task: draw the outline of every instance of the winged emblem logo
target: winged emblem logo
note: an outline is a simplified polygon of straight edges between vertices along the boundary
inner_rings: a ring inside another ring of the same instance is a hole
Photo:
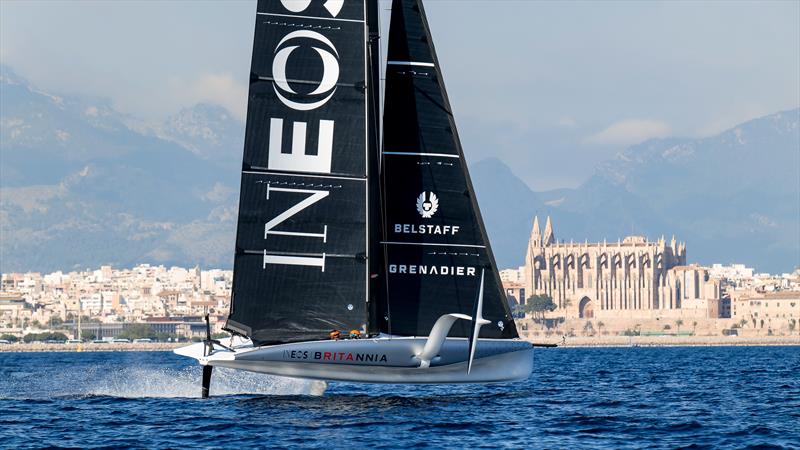
[[[435,214],[438,209],[439,203],[438,198],[433,192],[427,193],[423,191],[417,199],[416,204],[417,210],[422,218],[431,218]]]

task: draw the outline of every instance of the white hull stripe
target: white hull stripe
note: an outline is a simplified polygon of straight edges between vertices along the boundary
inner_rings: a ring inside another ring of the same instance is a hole
[[[432,63],[426,62],[404,61],[388,61],[387,64],[390,65],[400,65],[415,66],[430,67],[434,67],[436,66]]]
[[[333,21],[352,22],[363,23],[363,20],[347,19],[342,19],[327,17],[306,16],[283,14],[269,13],[257,12],[257,15],[274,16],[279,17],[283,17],[301,19],[309,19],[326,20]]]
[[[438,157],[455,158],[459,158],[459,155],[455,154],[428,153],[403,152],[383,152],[384,155],[392,155],[415,156],[425,156]]]
[[[432,243],[423,243],[405,242],[383,241],[382,240],[381,244],[386,245],[408,245],[431,246],[436,246],[457,247],[480,248],[485,248],[484,245],[457,244],[450,244],[442,243],[444,244]]]

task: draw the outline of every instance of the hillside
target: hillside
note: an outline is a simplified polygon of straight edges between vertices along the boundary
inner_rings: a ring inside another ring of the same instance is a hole
[[[174,121],[155,127],[144,126],[114,111],[108,103],[101,100],[64,97],[44,92],[29,84],[5,66],[0,68],[1,97],[0,117],[0,268],[3,272],[25,270],[45,271],[97,266],[102,263],[126,266],[141,262],[191,265],[197,263],[207,266],[230,266],[235,223],[234,209],[238,190],[238,165],[207,156],[204,152],[218,152],[213,145],[203,146],[197,137],[192,141],[186,140],[187,132],[174,126]],[[231,149],[228,158],[239,158],[241,143],[237,149]],[[196,116],[206,112],[202,105]]]
[[[178,112],[163,123],[147,124],[116,111],[108,101],[58,95],[37,89],[6,66],[0,66],[0,272],[65,270],[109,264],[127,266],[142,262],[169,264],[231,267],[244,125],[222,107],[204,103]],[[496,257],[503,268],[522,264],[533,215],[552,215],[557,239],[582,241],[614,240],[632,234],[676,236],[687,243],[690,262],[746,262],[761,271],[788,271],[800,264],[800,108],[748,121],[718,135],[700,139],[655,139],[630,147],[597,167],[595,174],[577,188],[535,193],[499,159],[489,158],[472,165],[471,174]]]
[[[531,221],[534,214],[553,216],[556,234],[559,239],[582,241],[614,240],[632,234],[642,234],[653,238],[674,235],[687,242],[689,260],[707,264],[715,262],[744,262],[764,271],[789,271],[800,264],[800,108],[752,120],[712,137],[697,139],[655,139],[630,147],[599,166],[592,177],[577,188],[538,193],[495,189],[491,184],[513,176],[507,167],[483,171],[478,163],[473,174],[482,206],[492,203],[493,219],[486,219],[499,263],[506,266],[520,265],[525,250],[509,244],[527,239],[527,233],[520,224]],[[530,198],[539,198],[539,203],[532,203]],[[503,183],[516,184],[517,180]]]

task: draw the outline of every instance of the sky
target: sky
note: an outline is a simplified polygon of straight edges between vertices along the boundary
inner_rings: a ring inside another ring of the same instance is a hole
[[[800,106],[800,1],[631,2],[427,0],[425,6],[467,159],[472,163],[491,156],[503,160],[536,191],[578,186],[591,175],[595,166],[629,146],[649,138],[671,136],[700,137],[714,135],[745,120]],[[32,1],[0,0],[0,60],[42,89],[61,94],[108,98],[117,110],[147,121],[159,121],[198,102],[217,102],[242,118],[245,110],[256,1]]]

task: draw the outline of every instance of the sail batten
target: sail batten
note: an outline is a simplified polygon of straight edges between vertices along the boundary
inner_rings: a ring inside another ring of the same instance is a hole
[[[385,155],[414,156],[428,156],[432,157],[455,158],[459,158],[458,154],[433,153],[417,152],[396,152],[392,151],[386,152],[386,151],[382,153]]]
[[[343,174],[331,174],[331,175],[315,173],[304,173],[302,176],[310,178],[339,179],[367,182],[366,177],[359,177],[347,176]],[[242,174],[256,174],[282,176],[293,176],[297,174],[289,172],[274,171],[264,167],[250,167],[249,170],[243,170]]]

